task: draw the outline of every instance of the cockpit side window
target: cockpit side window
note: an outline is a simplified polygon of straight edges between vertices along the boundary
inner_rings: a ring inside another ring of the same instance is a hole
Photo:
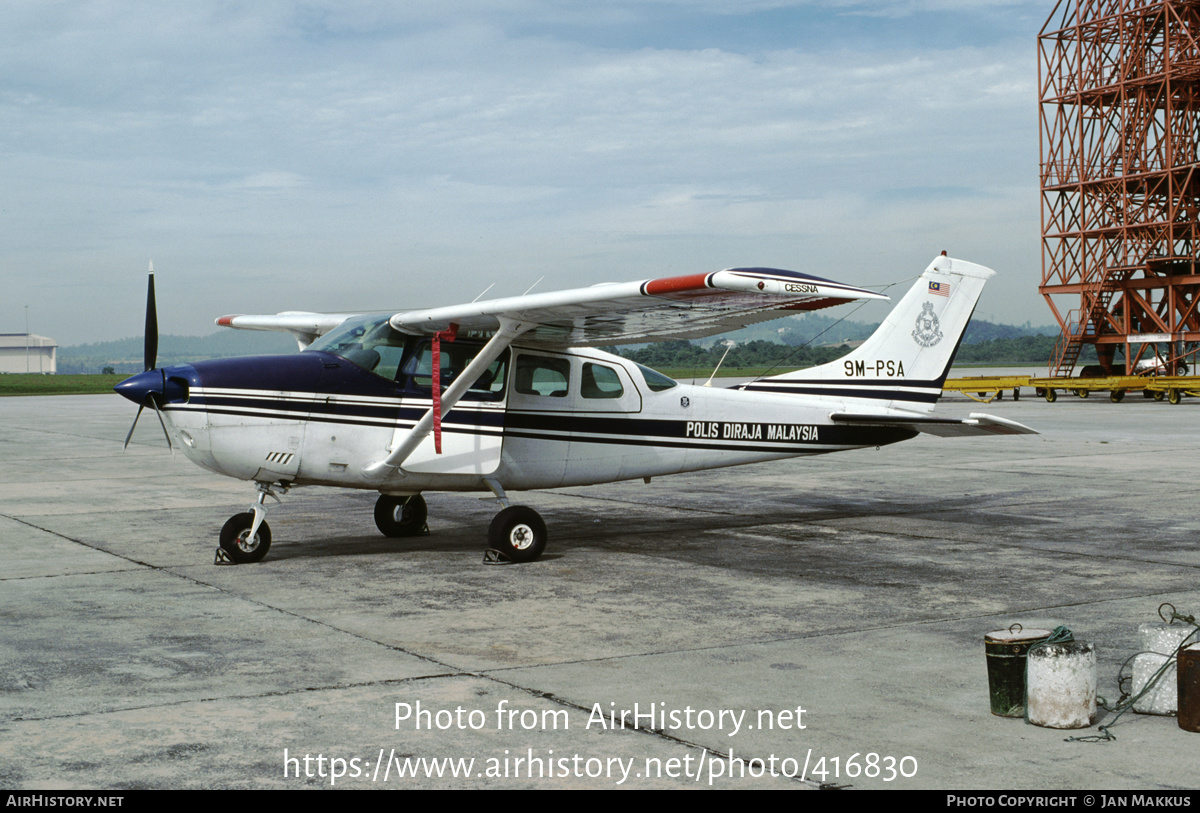
[[[442,391],[448,388],[483,347],[476,343],[457,341],[440,343],[440,374]],[[422,340],[405,362],[397,380],[416,389],[428,390],[432,389],[432,343],[428,340]],[[468,389],[468,393],[488,399],[500,400],[505,391],[509,353],[507,349],[502,355],[492,362]]]

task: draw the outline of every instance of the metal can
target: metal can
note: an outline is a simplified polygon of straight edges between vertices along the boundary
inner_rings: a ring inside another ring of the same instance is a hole
[[[997,716],[1020,718],[1025,716],[1026,692],[1026,666],[1027,654],[1030,647],[1049,638],[1052,631],[1043,629],[1024,629],[1017,623],[1008,628],[991,632],[985,635],[985,648],[988,676],[991,713]]]
[[[1179,652],[1177,664],[1178,710],[1177,720],[1180,728],[1192,732],[1200,732],[1200,645],[1194,645]]]

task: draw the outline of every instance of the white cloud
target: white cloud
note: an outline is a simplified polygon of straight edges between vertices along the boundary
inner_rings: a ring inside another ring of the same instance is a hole
[[[11,3],[0,6],[0,121],[0,242],[7,247],[0,269],[46,269],[90,292],[99,273],[111,289],[136,288],[149,255],[168,281],[172,267],[197,285],[175,318],[181,332],[208,332],[213,316],[230,309],[382,307],[480,289],[495,276],[553,274],[565,286],[672,267],[680,271],[753,263],[793,266],[897,248],[904,262],[943,248],[941,234],[968,235],[977,224],[1004,237],[976,240],[983,261],[1037,258],[1035,67],[1030,30],[1028,47],[931,37],[879,48],[722,46],[684,47],[668,42],[627,46],[557,33],[555,26],[632,28],[649,9],[693,24],[696,13],[742,19],[751,11],[827,14],[821,24],[856,25],[846,14],[869,4],[828,2],[680,5],[670,1],[605,4],[464,1],[455,3],[237,3],[221,4]],[[126,335],[138,329],[137,297],[97,309],[97,296],[48,296],[23,286],[4,298],[38,300],[41,312],[62,314],[61,324],[40,330],[67,342]],[[881,7],[900,17],[939,9],[964,24],[985,14],[976,4],[898,1]],[[434,277],[454,283],[432,295],[424,286]],[[1015,247],[1008,236],[1031,225],[1036,230]]]

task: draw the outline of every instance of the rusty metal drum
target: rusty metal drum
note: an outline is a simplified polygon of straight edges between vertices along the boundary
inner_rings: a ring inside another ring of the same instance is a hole
[[[1017,623],[1008,628],[991,632],[985,635],[985,648],[988,676],[991,713],[998,716],[1019,718],[1025,716],[1026,692],[1026,670],[1027,654],[1030,647],[1047,639],[1051,634],[1051,630],[1039,629],[1024,629]]]
[[[1200,645],[1193,645],[1179,653],[1177,664],[1178,713],[1177,721],[1180,728],[1192,732],[1200,732]]]

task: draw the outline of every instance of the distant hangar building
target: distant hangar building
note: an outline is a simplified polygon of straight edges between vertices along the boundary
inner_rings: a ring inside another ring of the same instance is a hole
[[[56,374],[56,356],[58,344],[52,339],[34,334],[18,333],[0,334],[0,373],[33,373]]]

